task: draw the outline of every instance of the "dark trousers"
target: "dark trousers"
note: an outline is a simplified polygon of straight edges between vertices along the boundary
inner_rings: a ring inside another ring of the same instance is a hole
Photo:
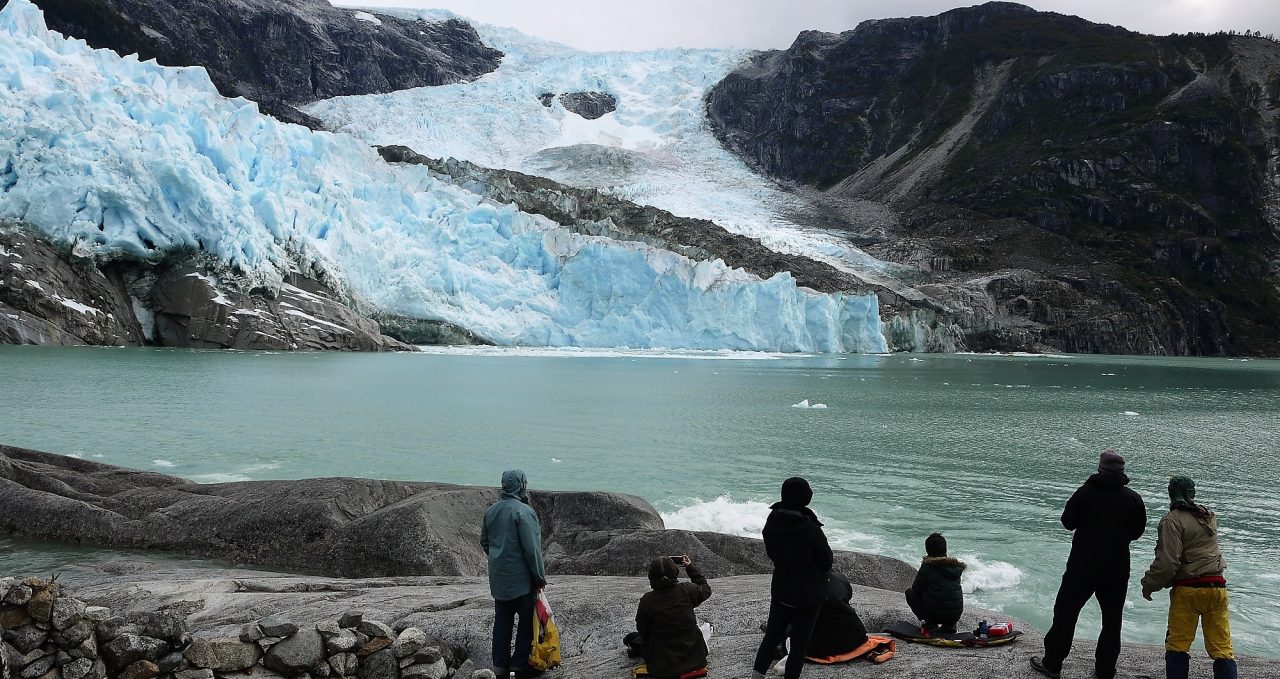
[[[937,625],[944,629],[949,629],[953,631],[960,618],[959,614],[940,615],[926,608],[914,589],[907,589],[904,594],[907,602],[914,615],[923,623]]]
[[[493,632],[492,667],[499,672],[507,670],[522,671],[527,667],[532,643],[533,629],[533,615],[536,596],[533,592],[513,600],[503,601],[495,600],[495,619]],[[512,652],[511,641],[513,624],[516,624],[515,648]],[[505,679],[505,675],[499,674],[500,678]]]
[[[1044,639],[1045,650],[1044,663],[1047,668],[1060,671],[1063,663],[1070,652],[1080,611],[1090,598],[1096,597],[1102,613],[1102,627],[1096,647],[1095,669],[1098,679],[1113,679],[1121,647],[1121,634],[1123,610],[1128,588],[1128,573],[1120,577],[1073,573],[1069,571],[1064,575],[1054,606],[1052,624]]]
[[[804,664],[807,647],[820,611],[820,605],[811,607],[793,607],[776,602],[771,602],[765,634],[755,658],[754,670],[763,674],[767,672],[773,658],[774,651],[785,638],[789,638],[790,646],[784,674],[785,679],[798,679]]]

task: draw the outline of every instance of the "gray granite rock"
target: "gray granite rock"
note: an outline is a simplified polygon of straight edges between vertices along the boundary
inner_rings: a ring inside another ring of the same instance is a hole
[[[20,679],[36,679],[55,667],[55,656],[47,655],[23,667],[19,674]]]
[[[239,635],[239,640],[246,643],[253,643],[263,638],[264,634],[257,623],[247,623],[241,627]]]
[[[93,669],[94,661],[87,658],[80,658],[73,661],[62,667],[62,675],[63,679],[85,679]]]
[[[401,679],[445,679],[448,675],[448,668],[445,662],[441,659],[431,664],[414,664],[407,668],[401,670]]]
[[[17,651],[23,654],[28,653],[38,648],[45,642],[48,637],[46,632],[38,627],[34,624],[29,624],[11,631],[11,633],[7,638],[8,643],[12,644]]]
[[[20,583],[11,585],[4,597],[3,603],[18,606],[24,606],[29,602],[33,594],[31,587]]]
[[[183,617],[175,613],[167,612],[158,612],[154,613],[147,613],[134,617],[132,621],[142,635],[158,639],[162,639],[180,645],[185,645],[187,634],[187,628]]]
[[[237,638],[219,637],[217,638],[195,638],[184,652],[184,658],[195,668],[205,668],[220,672],[231,672],[246,669],[253,666],[258,660],[259,652],[256,645],[239,641]]]
[[[187,668],[189,665],[180,651],[173,651],[159,659],[156,663],[159,673],[166,674]]]
[[[388,648],[369,655],[361,661],[359,669],[359,679],[400,679],[400,671],[392,651]]]
[[[333,673],[342,676],[352,676],[357,673],[359,666],[359,660],[355,654],[351,653],[339,653],[332,656],[328,659],[328,663]]]
[[[64,648],[75,648],[87,640],[93,638],[94,634],[94,626],[87,620],[80,620],[80,621],[61,630],[54,631],[51,635],[56,644]]]
[[[54,629],[62,630],[74,625],[80,621],[86,607],[84,603],[76,599],[68,597],[59,597],[52,604],[50,616],[50,622]]]
[[[574,92],[560,95],[559,100],[565,109],[589,120],[597,119],[616,110],[618,100],[612,95],[605,92]]]
[[[263,636],[280,637],[288,637],[298,632],[299,627],[291,621],[279,615],[273,615],[263,618],[258,622],[258,626],[261,631]]]
[[[110,668],[119,671],[141,660],[156,661],[169,651],[169,646],[165,641],[132,633],[125,633],[113,640],[102,647],[103,655]]]
[[[338,621],[339,627],[346,629],[357,628],[363,620],[363,611],[349,610],[343,612]]]
[[[201,668],[195,669],[181,670],[174,673],[174,679],[214,679],[214,674],[213,669]]]
[[[362,645],[354,632],[347,629],[343,629],[338,633],[327,638],[325,643],[327,650],[331,653],[337,653],[352,652]]]
[[[370,620],[365,620],[360,623],[357,629],[361,633],[373,638],[384,637],[394,639],[396,635],[389,626],[381,622]]]
[[[140,660],[130,665],[118,674],[118,679],[155,679],[160,673],[159,669],[156,663],[148,660]]]
[[[292,675],[304,672],[316,673],[326,662],[324,644],[321,634],[313,628],[304,628],[299,631],[295,625],[296,633],[271,646],[262,659],[262,664],[268,668],[287,675]]]
[[[426,647],[429,642],[427,635],[422,630],[415,627],[408,627],[401,631],[392,646],[392,650],[396,658],[401,659],[413,656]]]

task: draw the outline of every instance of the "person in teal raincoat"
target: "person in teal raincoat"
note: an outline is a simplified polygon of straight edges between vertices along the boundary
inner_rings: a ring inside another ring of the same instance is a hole
[[[492,652],[492,666],[496,675],[505,678],[512,669],[521,677],[533,676],[527,663],[532,643],[534,608],[537,594],[546,584],[545,566],[541,548],[541,529],[537,514],[529,504],[526,475],[520,470],[508,470],[502,474],[502,497],[485,512],[480,542],[488,557],[488,571],[491,594],[495,600],[495,615]],[[513,623],[517,623],[514,650],[511,645]]]

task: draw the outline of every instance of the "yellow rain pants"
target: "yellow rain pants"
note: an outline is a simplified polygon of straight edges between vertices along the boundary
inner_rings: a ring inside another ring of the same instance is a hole
[[[1196,636],[1198,625],[1203,627],[1205,648],[1212,659],[1234,659],[1230,629],[1228,606],[1228,589],[1219,587],[1182,587],[1171,589],[1165,650],[1180,653],[1188,653]]]

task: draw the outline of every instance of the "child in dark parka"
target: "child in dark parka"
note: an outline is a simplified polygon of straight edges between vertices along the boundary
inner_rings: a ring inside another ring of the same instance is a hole
[[[944,535],[934,532],[925,541],[926,553],[912,586],[905,592],[906,600],[912,611],[922,622],[922,630],[927,633],[954,634],[959,620],[963,612],[963,593],[961,585],[961,577],[966,566],[962,561],[947,556],[947,545]]]

